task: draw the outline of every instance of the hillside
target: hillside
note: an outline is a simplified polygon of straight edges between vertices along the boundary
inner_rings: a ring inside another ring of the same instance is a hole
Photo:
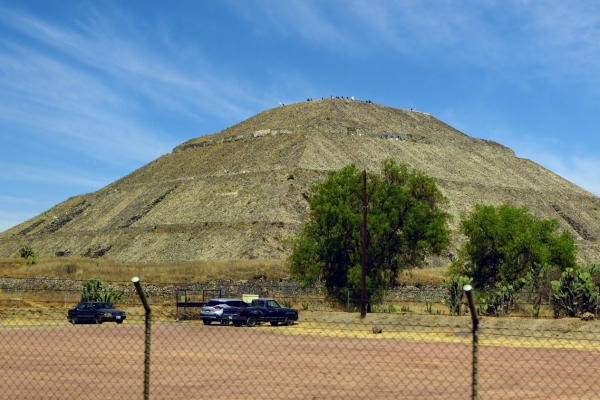
[[[287,256],[280,240],[294,233],[307,214],[306,192],[311,183],[324,177],[327,171],[353,163],[370,171],[377,171],[383,159],[391,157],[436,177],[440,187],[450,200],[449,210],[454,217],[452,228],[455,232],[452,252],[461,241],[456,229],[462,212],[469,211],[475,203],[526,205],[539,218],[558,218],[561,228],[574,234],[582,263],[600,260],[600,199],[531,161],[516,157],[513,151],[495,142],[471,138],[426,113],[349,100],[328,99],[295,104],[268,110],[218,133],[189,140],[158,159],[94,193],[73,197],[28,221],[0,234],[0,257],[15,256],[21,247],[30,246],[43,255],[81,255],[91,257],[108,257],[123,261],[150,262],[225,259],[278,259]],[[434,265],[443,265],[447,260],[431,260]]]

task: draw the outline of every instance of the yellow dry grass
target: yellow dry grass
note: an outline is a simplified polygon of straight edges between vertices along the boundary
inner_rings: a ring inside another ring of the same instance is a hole
[[[147,283],[187,283],[217,280],[240,280],[257,278],[261,277],[268,280],[277,280],[290,276],[286,260],[275,260],[258,259],[251,260],[245,259],[220,260],[166,263],[134,263],[102,258],[68,257],[40,257],[35,264],[28,265],[27,260],[20,258],[8,258],[0,259],[0,276],[15,278],[45,277],[81,280],[92,278],[97,278],[105,282],[129,282],[133,276],[137,276]],[[424,268],[403,272],[398,278],[398,284],[415,285],[439,285],[449,274],[447,268]]]
[[[127,263],[109,259],[95,259],[79,257],[48,257],[38,259],[35,264],[28,265],[26,260],[18,258],[0,259],[0,276],[15,278],[41,277],[64,278],[78,280],[97,278],[105,282],[129,282],[133,276],[137,276],[147,283],[187,283],[226,279],[235,280],[250,279],[260,277],[271,280],[277,280],[289,275],[285,261],[279,260],[222,260],[167,263]]]
[[[427,285],[434,286],[442,284],[444,279],[449,278],[449,272],[448,268],[438,267],[431,267],[427,268],[416,268],[409,271],[405,271],[398,277],[397,282],[402,284],[413,285]]]
[[[445,332],[441,330],[421,331],[399,330],[390,330],[399,328],[386,326],[381,334],[373,334],[371,325],[346,325],[342,327],[326,323],[308,322],[273,331],[284,335],[299,336],[312,336],[336,338],[351,338],[377,340],[399,340],[413,342],[458,343],[472,345],[472,334],[468,332]],[[479,333],[479,346],[486,346],[529,348],[573,349],[600,352],[600,342],[589,340],[581,340],[569,338],[554,338],[514,336],[507,336]]]

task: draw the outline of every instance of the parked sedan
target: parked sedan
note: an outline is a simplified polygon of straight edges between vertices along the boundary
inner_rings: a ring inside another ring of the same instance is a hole
[[[115,322],[120,325],[126,318],[125,312],[114,308],[110,304],[103,302],[80,302],[75,308],[68,311],[67,320],[73,324],[82,323],[87,323],[85,322],[100,324],[104,322]]]
[[[226,325],[230,322],[226,320],[222,320],[223,309],[232,307],[239,308],[246,308],[250,306],[243,301],[239,299],[226,298],[210,299],[203,307],[200,313],[200,316],[204,324],[208,325],[215,321],[219,321],[222,325]]]

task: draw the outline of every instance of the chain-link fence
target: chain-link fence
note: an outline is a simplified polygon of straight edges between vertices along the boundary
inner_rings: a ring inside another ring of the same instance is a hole
[[[302,311],[337,311],[358,312],[361,295],[359,289],[339,288],[344,295],[335,300],[325,296],[319,288],[302,289],[297,281],[287,280],[276,282],[259,279],[239,282],[223,281],[196,283],[184,285],[178,284],[144,284],[144,291],[149,301],[155,304],[172,306],[175,311],[175,319],[194,318],[198,316],[199,306],[210,299],[219,297],[236,298],[268,297],[276,299],[280,304],[290,304]],[[81,286],[81,281],[51,278],[31,278],[19,279],[0,277],[0,307],[28,307],[32,304],[52,303],[66,306],[77,302],[81,295],[78,290]],[[448,290],[440,285],[419,285],[415,286],[399,286],[374,295],[379,301],[370,305],[370,313],[410,313],[436,315],[450,315]],[[510,295],[494,296],[478,291],[481,300],[477,303],[479,315],[551,318],[555,316],[552,290],[536,293],[520,290]],[[137,301],[137,294],[130,282],[111,282],[107,287],[123,293],[126,302]],[[600,296],[597,296],[589,310],[597,316]],[[461,304],[460,313],[466,309],[466,304]]]
[[[151,318],[147,318],[142,304],[134,290],[118,308],[126,312],[126,320],[121,325],[110,322],[73,324],[67,323],[67,310],[77,304],[76,292],[67,299],[53,299],[54,293],[38,294],[38,304],[32,297],[5,295],[0,310],[0,399],[129,399],[149,397],[155,399],[246,399],[265,398],[322,399],[338,398],[467,399],[473,395],[473,325],[470,317],[411,313],[371,313],[361,320],[356,312],[301,310],[299,320],[292,326],[273,326],[266,322],[255,327],[214,324],[205,325],[198,319],[175,320],[175,303],[166,304],[157,298],[150,298]],[[600,325],[595,321],[485,317],[481,320],[478,334],[477,393],[481,399],[534,398],[554,399],[600,398],[600,384],[597,375],[600,358]],[[145,334],[151,326],[150,337]]]

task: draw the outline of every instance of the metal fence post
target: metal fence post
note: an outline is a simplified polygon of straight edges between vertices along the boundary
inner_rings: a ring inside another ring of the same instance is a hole
[[[464,285],[463,290],[467,296],[473,324],[473,349],[472,372],[472,394],[471,398],[474,400],[478,399],[478,323],[479,323],[476,309],[474,303],[472,292],[472,285]]]
[[[145,310],[145,348],[144,371],[144,400],[148,400],[149,398],[150,371],[151,329],[151,310],[145,296],[143,292],[139,281],[139,277],[133,277],[132,281],[140,298]]]
[[[350,289],[348,289],[347,292],[347,312],[350,312],[349,300],[350,298]]]

